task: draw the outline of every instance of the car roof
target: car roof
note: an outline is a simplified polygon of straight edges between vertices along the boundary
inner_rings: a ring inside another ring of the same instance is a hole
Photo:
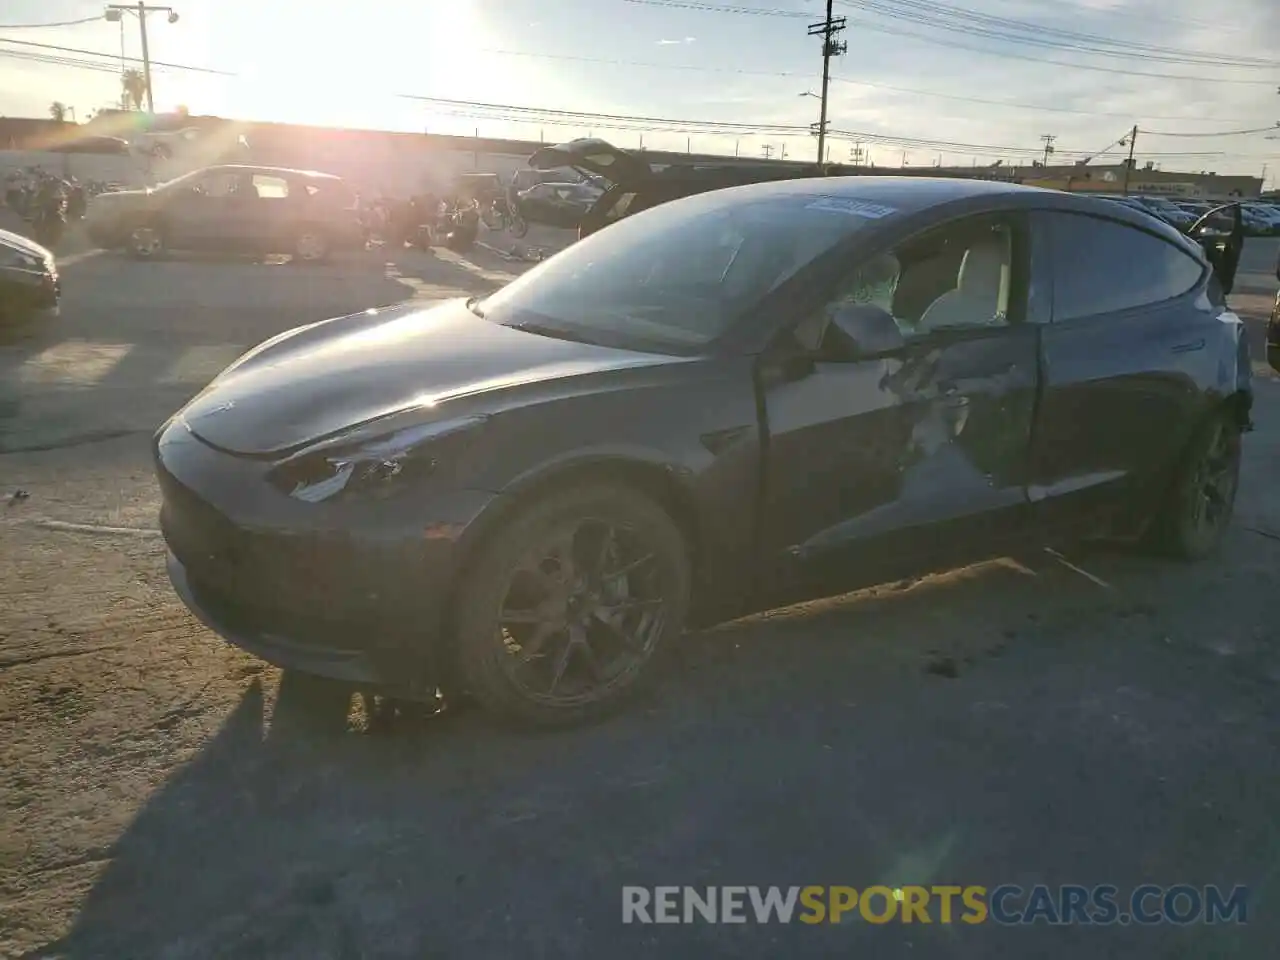
[[[876,176],[835,176],[776,179],[756,182],[724,188],[744,200],[763,200],[775,197],[825,197],[864,201],[892,207],[904,213],[919,211],[948,202],[983,196],[1025,194],[1055,195],[1053,191],[1005,182],[952,178]]]
[[[281,167],[241,164],[222,164],[206,168],[207,171],[216,171],[258,173],[269,175],[288,176],[311,179],[328,180],[337,181],[343,179],[336,175],[315,171]]]
[[[1200,247],[1171,225],[1138,204],[1116,203],[1109,197],[1090,196],[1001,181],[956,178],[876,176],[872,175],[804,178],[762,182],[724,188],[723,192],[744,201],[765,200],[773,198],[800,197],[845,199],[890,207],[904,215],[922,213],[933,208],[974,199],[1000,198],[1009,209],[1050,209],[1103,216],[1155,233],[1189,251],[1199,251]]]

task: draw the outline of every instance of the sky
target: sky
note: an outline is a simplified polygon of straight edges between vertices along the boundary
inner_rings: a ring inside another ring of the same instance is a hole
[[[818,119],[822,44],[806,30],[823,16],[822,0],[223,0],[173,0],[177,23],[156,12],[148,20],[154,92],[158,111],[185,104],[193,114],[559,142],[592,134],[629,147],[816,160],[816,141],[807,130]],[[1123,136],[1136,123],[1135,158],[1165,169],[1261,174],[1275,187],[1280,163],[1280,3],[1270,0],[950,0],[836,0],[835,14],[847,17],[847,52],[831,61],[829,159],[891,165],[1023,163],[1041,155],[1049,134],[1057,162],[1124,157]],[[44,116],[55,99],[75,108],[78,119],[119,99],[121,59],[140,57],[139,23],[129,14],[120,25],[101,19],[103,4],[92,0],[5,0],[0,6],[0,116]],[[93,21],[59,28],[27,26],[83,19]]]

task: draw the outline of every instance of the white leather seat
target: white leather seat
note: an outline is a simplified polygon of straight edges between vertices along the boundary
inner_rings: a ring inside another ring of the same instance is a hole
[[[922,332],[946,327],[996,325],[1003,323],[1002,292],[1008,288],[1010,265],[1008,238],[994,236],[971,247],[965,254],[959,271],[957,288],[942,295],[929,306],[918,323],[917,330]]]

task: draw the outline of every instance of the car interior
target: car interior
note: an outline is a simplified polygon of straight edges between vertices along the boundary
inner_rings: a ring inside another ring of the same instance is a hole
[[[907,340],[941,329],[1001,326],[1008,321],[1012,269],[1012,236],[1008,227],[987,225],[977,228],[963,224],[944,227],[908,241],[892,252],[875,258],[855,271],[828,305],[795,328],[794,336],[804,350],[819,352],[836,309],[851,304],[876,304],[891,314]]]

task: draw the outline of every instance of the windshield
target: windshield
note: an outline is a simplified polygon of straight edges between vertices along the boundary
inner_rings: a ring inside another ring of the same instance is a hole
[[[737,190],[725,190],[663,204],[624,219],[578,242],[479,303],[475,311],[493,322],[615,346],[679,353],[693,352],[722,335],[769,293],[842,240],[894,210],[851,198],[793,194],[753,199]]]

